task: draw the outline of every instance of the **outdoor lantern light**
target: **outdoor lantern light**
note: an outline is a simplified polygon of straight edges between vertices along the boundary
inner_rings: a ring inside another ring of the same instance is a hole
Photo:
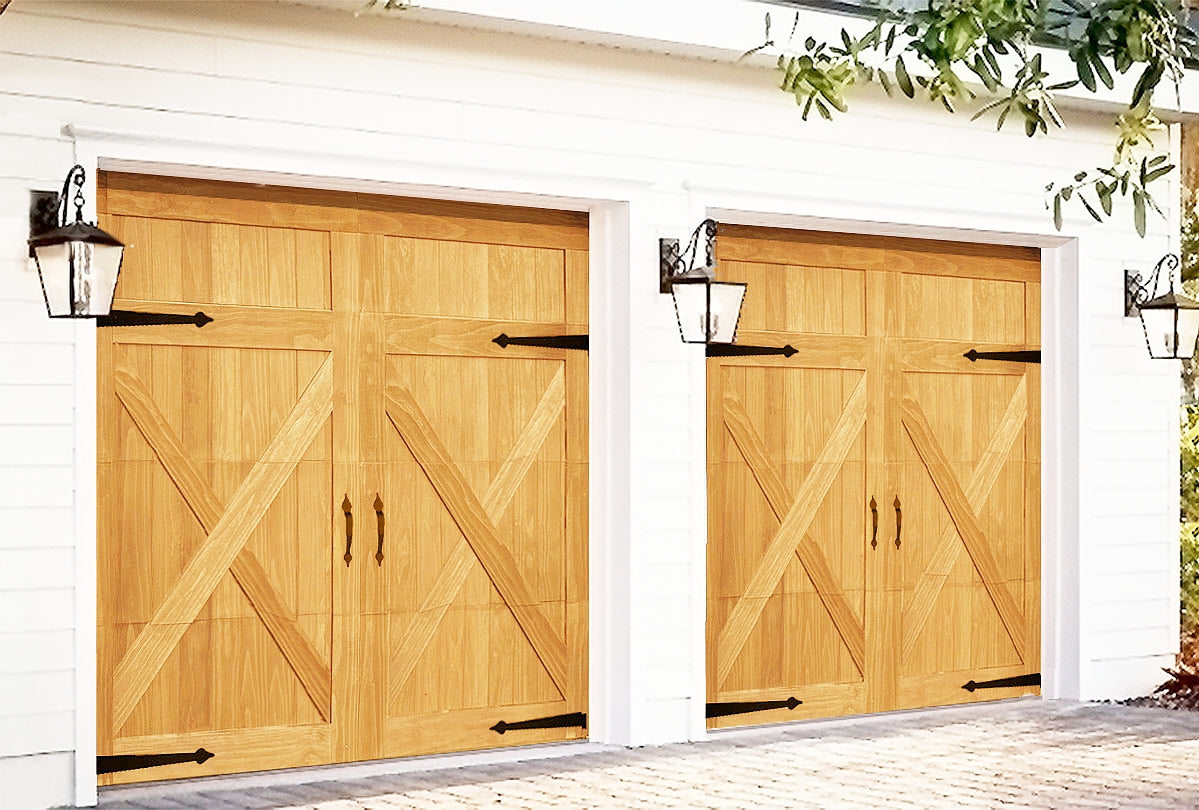
[[[1148,281],[1143,282],[1138,274],[1125,271],[1125,316],[1130,317],[1139,312],[1150,357],[1157,359],[1188,359],[1194,355],[1199,329],[1199,302],[1174,291],[1174,274],[1181,264],[1177,254],[1167,254],[1156,265]],[[1167,269],[1168,291],[1162,295],[1150,298],[1157,290],[1163,266]]]
[[[713,219],[705,219],[693,233],[685,251],[680,253],[678,239],[660,239],[660,292],[672,294],[681,336],[684,342],[706,344],[731,344],[734,340],[746,287],[746,283],[720,282],[715,280],[715,262],[714,253],[717,224]],[[701,233],[704,253],[702,264],[698,255]]]
[[[85,170],[76,164],[67,174],[62,191],[53,210],[56,220],[60,208],[62,218],[55,223],[47,223],[50,229],[35,228],[28,242],[37,267],[49,316],[53,318],[91,318],[108,315],[111,308],[124,248],[120,241],[94,225],[83,221]],[[68,195],[73,181],[76,187],[73,202],[76,208],[75,221],[68,224]]]

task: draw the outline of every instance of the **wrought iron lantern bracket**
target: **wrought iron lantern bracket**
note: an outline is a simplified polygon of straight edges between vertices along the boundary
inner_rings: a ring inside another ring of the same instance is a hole
[[[1194,354],[1196,337],[1199,332],[1199,302],[1175,290],[1175,274],[1181,269],[1181,260],[1177,254],[1166,254],[1157,263],[1147,278],[1125,268],[1124,293],[1125,317],[1140,317],[1149,355],[1156,359],[1188,359]],[[1164,270],[1166,275],[1167,291],[1158,295]]]

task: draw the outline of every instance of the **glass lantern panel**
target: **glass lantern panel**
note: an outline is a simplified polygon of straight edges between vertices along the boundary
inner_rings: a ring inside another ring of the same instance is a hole
[[[69,282],[71,257],[69,243],[57,243],[34,248],[36,262],[49,317],[69,317],[72,313]]]
[[[675,307],[682,340],[689,343],[707,343],[707,313],[708,299],[707,291],[710,284],[702,282],[676,282],[671,285],[671,292]]]
[[[746,289],[746,283],[717,282],[710,285],[711,330],[708,342],[715,343],[728,344],[733,342]]]
[[[1178,314],[1178,357],[1188,358],[1194,355],[1197,338],[1199,338],[1199,309],[1179,309]]]
[[[1176,356],[1177,342],[1175,315],[1176,310],[1172,308],[1142,308],[1140,312],[1147,344],[1151,357],[1159,359],[1171,358]]]
[[[102,316],[110,313],[123,255],[124,246],[97,244],[92,246],[90,288],[90,307],[86,314],[90,316]]]

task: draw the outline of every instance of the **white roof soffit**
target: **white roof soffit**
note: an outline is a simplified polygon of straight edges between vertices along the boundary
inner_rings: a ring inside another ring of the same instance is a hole
[[[771,38],[780,43],[789,36],[796,9],[792,6],[754,0],[604,0],[595,3],[578,0],[395,0],[374,0],[276,0],[288,4],[320,7],[352,14],[371,15],[479,30],[511,33],[731,63],[765,40],[765,15],[770,12],[773,23]],[[839,43],[841,28],[864,33],[872,23],[868,19],[806,8],[799,10],[800,20],[795,36],[799,42],[808,36]],[[1080,87],[1056,92],[1059,103],[1078,108],[1113,109],[1126,106],[1139,72],[1135,70],[1117,78],[1115,89],[1092,94]],[[1074,77],[1074,70],[1064,50],[1045,49],[1043,59],[1053,76]],[[1182,89],[1181,113],[1199,112],[1199,75],[1190,71]],[[1164,118],[1175,118],[1172,87],[1162,86],[1158,94]],[[779,50],[771,47],[751,58],[758,64],[772,64]]]

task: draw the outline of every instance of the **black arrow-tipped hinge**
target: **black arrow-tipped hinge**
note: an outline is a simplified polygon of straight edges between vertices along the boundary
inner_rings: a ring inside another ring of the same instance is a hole
[[[97,774],[103,774],[141,769],[173,764],[190,763],[202,764],[216,755],[200,747],[195,752],[189,753],[158,754],[150,755],[119,755],[97,756]]]
[[[783,700],[752,701],[744,702],[719,702],[706,704],[706,717],[710,719],[727,716],[779,709],[793,710],[803,702],[793,696]]]
[[[789,358],[799,351],[789,344],[781,347],[773,347],[732,344],[707,344],[706,349],[706,356],[710,358],[715,357],[762,356],[780,355]]]
[[[116,310],[112,310],[109,315],[97,317],[96,321],[97,327],[119,327],[157,325],[191,324],[201,328],[214,320],[200,310],[193,315]]]
[[[502,735],[509,731],[535,729],[567,728],[576,727],[587,728],[586,714],[581,712],[558,715],[508,723],[502,720],[491,726],[490,730]]]
[[[982,352],[972,349],[962,355],[973,363],[979,360],[990,360],[1036,364],[1041,363],[1041,350],[1001,351]]]
[[[1011,687],[1028,687],[1041,685],[1041,676],[1039,672],[1023,675],[978,682],[971,680],[960,687],[969,692],[973,692],[978,689],[1006,688]]]
[[[512,337],[502,333],[491,340],[502,348],[506,348],[511,345],[589,351],[589,335],[585,334],[573,335],[565,335]]]

